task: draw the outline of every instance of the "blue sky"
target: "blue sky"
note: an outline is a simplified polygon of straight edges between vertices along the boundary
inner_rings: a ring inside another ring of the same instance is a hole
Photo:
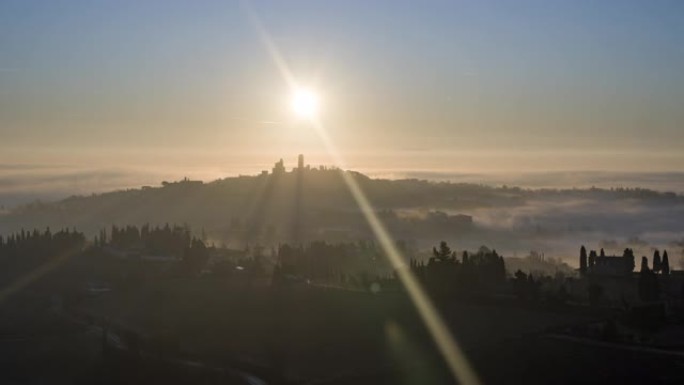
[[[684,3],[677,1],[546,1],[249,1],[298,80],[319,90],[323,103],[322,117],[331,136],[353,164],[372,157],[375,168],[414,156],[418,164],[442,169],[461,154],[497,154],[467,163],[470,170],[506,168],[523,155],[542,158],[553,169],[589,168],[604,169],[639,167],[675,171],[684,166],[680,148],[684,140]],[[287,87],[239,1],[15,1],[0,2],[0,137],[0,163],[66,160],[77,163],[105,162],[125,152],[131,162],[184,157],[196,153],[231,154],[222,161],[236,161],[243,155],[263,164],[295,152],[315,153],[321,148],[313,134],[294,121],[287,108]],[[637,160],[621,162],[609,159],[612,152],[622,160],[632,153]],[[438,160],[427,161],[434,152]],[[581,163],[567,154],[583,158]]]

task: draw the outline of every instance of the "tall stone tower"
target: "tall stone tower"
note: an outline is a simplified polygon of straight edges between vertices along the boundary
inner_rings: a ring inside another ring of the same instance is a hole
[[[303,171],[304,169],[304,158],[303,154],[299,154],[298,157],[298,170]]]

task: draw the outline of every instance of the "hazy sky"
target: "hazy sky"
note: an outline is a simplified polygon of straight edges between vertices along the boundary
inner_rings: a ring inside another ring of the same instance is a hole
[[[684,1],[549,1],[387,1],[255,1],[250,3],[299,82],[317,89],[323,101],[322,120],[333,139],[354,166],[482,170],[533,169],[682,170],[684,159]],[[288,108],[288,89],[240,1],[56,1],[3,0],[0,4],[0,164],[41,163],[174,165],[256,167],[303,152],[318,160],[322,149],[311,129],[295,121]]]

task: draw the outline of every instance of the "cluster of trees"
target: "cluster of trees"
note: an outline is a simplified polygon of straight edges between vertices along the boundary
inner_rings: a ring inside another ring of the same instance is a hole
[[[147,223],[139,228],[136,226],[126,226],[124,227],[112,226],[109,234],[104,228],[94,240],[95,245],[101,247],[106,246],[110,246],[121,250],[141,252],[154,255],[182,256],[186,248],[190,247],[195,239],[192,237],[190,229],[186,226],[170,225],[150,227]]]
[[[85,243],[85,236],[81,233],[67,229],[61,230],[53,234],[48,227],[46,230],[42,232],[36,229],[29,231],[22,230],[18,233],[14,233],[4,237],[0,234],[0,257],[7,258],[16,257],[45,257],[57,254],[66,250],[80,250]]]
[[[122,227],[112,226],[110,233],[102,229],[94,242],[96,247],[113,247],[127,252],[133,255],[147,254],[152,255],[174,256],[182,259],[183,271],[190,273],[198,273],[206,263],[209,257],[208,249],[203,241],[191,235],[191,231],[187,226],[169,225],[151,227],[147,223],[139,228],[135,226],[128,226]]]
[[[633,273],[635,266],[635,260],[634,251],[630,248],[626,248],[623,253],[622,258],[616,257],[607,257],[602,247],[599,254],[591,250],[588,255],[585,247],[581,245],[580,252],[580,274],[591,273],[595,269],[597,265],[610,262],[619,262],[624,268],[624,272],[627,274]],[[661,257],[660,251],[656,249],[653,255],[653,264],[652,269],[648,269],[648,257],[642,257],[641,272],[649,271],[666,275],[670,273],[669,257],[665,249]]]
[[[657,301],[660,297],[660,286],[658,275],[670,275],[669,255],[665,249],[661,257],[660,251],[656,249],[653,255],[652,269],[649,265],[648,257],[643,256],[641,260],[641,265],[638,282],[638,291],[640,299],[647,302]],[[603,271],[612,272],[618,272],[621,270],[626,274],[631,274],[635,266],[634,259],[635,261],[634,251],[630,248],[626,248],[623,253],[622,257],[607,257],[602,248],[598,254],[592,249],[587,256],[586,248],[583,245],[580,250],[580,273],[585,274],[589,273],[600,272],[597,266],[607,265],[609,269]],[[590,286],[590,299],[597,296],[592,294]],[[619,269],[610,269],[615,267]],[[600,296],[600,292],[596,295]]]
[[[51,259],[62,257],[81,251],[85,244],[85,237],[82,233],[66,229],[53,233],[49,228],[44,231],[40,231],[36,229],[32,231],[23,231],[11,234],[5,237],[0,235],[0,275],[9,276],[16,274],[22,270]]]
[[[352,243],[342,243],[332,244],[321,241],[315,241],[305,245],[294,246],[287,244],[279,245],[276,256],[277,261],[273,273],[274,283],[282,283],[291,280],[309,279],[344,285],[350,284],[356,280],[356,276],[380,275],[381,271],[387,271],[387,265],[381,253],[375,243],[363,241]]]
[[[664,251],[661,258],[660,252],[656,249],[653,255],[653,264],[651,269],[653,273],[659,273],[665,275],[669,275],[670,271],[669,257],[666,249]],[[643,272],[644,268],[648,271],[648,259],[644,256],[642,259],[642,264],[641,269]]]
[[[640,298],[644,301],[657,301],[660,297],[660,285],[658,275],[667,275],[670,273],[669,258],[666,250],[663,251],[662,259],[659,250],[655,250],[653,256],[653,261],[652,270],[648,265],[648,258],[645,256],[642,257],[641,268],[639,275],[638,289]]]
[[[275,253],[277,261],[273,271],[273,284],[309,280],[344,286],[370,288],[372,283],[382,283],[382,286],[396,286],[396,279],[386,277],[389,267],[381,252],[373,242],[366,242],[330,244],[325,242],[317,241],[304,246],[281,245]],[[432,257],[426,262],[410,259],[410,269],[422,282],[429,291],[436,294],[452,294],[469,292],[486,291],[506,281],[506,270],[504,260],[498,253],[483,246],[476,252],[463,252],[460,258],[451,249],[446,242],[441,242],[439,248],[434,248]],[[403,245],[399,244],[399,249],[406,249]]]
[[[618,263],[618,270],[626,274],[629,274],[633,272],[635,267],[635,258],[633,250],[630,248],[626,248],[623,252],[622,257],[611,256],[611,257],[606,256],[604,249],[601,247],[599,255],[595,250],[591,250],[588,255],[585,247],[583,244],[580,249],[579,270],[581,274],[591,273],[595,270],[597,265],[604,265]]]
[[[433,248],[433,255],[426,263],[411,259],[410,267],[413,272],[425,285],[430,291],[438,293],[451,293],[469,291],[478,291],[490,289],[506,281],[506,270],[504,260],[496,251],[483,246],[476,252],[472,253],[463,250],[461,258],[457,257],[456,252],[451,250],[446,242],[442,241],[438,248]]]

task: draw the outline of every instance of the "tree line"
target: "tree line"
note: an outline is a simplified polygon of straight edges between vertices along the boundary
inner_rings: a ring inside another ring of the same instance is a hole
[[[83,233],[68,229],[63,229],[53,233],[49,228],[42,231],[37,229],[30,231],[23,230],[19,232],[10,234],[4,237],[0,234],[0,277],[11,277],[19,272],[53,259],[79,252],[83,249],[86,243],[86,239]]]
[[[190,274],[198,274],[209,258],[208,248],[202,239],[192,236],[189,226],[169,225],[151,227],[148,223],[139,228],[135,226],[120,227],[113,225],[109,233],[105,229],[101,230],[94,240],[95,247],[104,248],[110,247],[128,253],[132,256],[139,256],[146,255],[175,257],[181,259],[183,270]]]
[[[452,250],[446,242],[442,241],[438,247],[433,248],[432,255],[427,262],[410,259],[410,267],[412,271],[424,284],[427,289],[434,293],[460,293],[491,290],[506,281],[506,269],[504,259],[495,251],[483,246],[476,252],[463,251],[459,260],[456,252]]]
[[[314,241],[304,245],[281,244],[274,253],[276,261],[273,272],[273,283],[280,284],[305,279],[336,284],[343,286],[362,286],[367,282],[380,279],[384,272],[390,271],[383,255],[374,242],[365,241],[351,242],[333,244],[322,241]],[[400,249],[405,247],[399,244]]]

